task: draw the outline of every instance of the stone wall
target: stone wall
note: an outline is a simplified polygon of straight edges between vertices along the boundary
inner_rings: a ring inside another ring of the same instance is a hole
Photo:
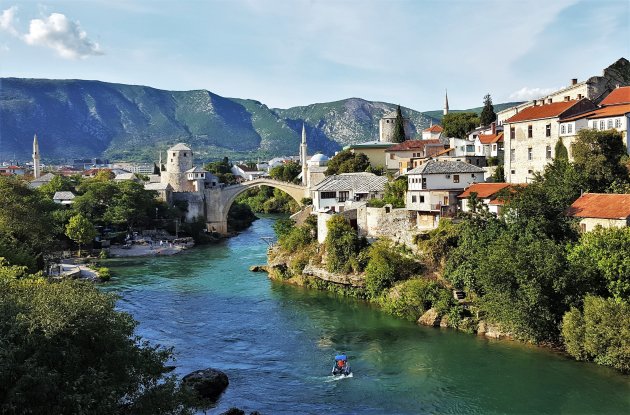
[[[205,218],[205,205],[203,193],[181,192],[173,192],[173,201],[183,201],[187,202],[188,206],[185,218],[187,222],[191,222],[196,220],[200,217]]]
[[[386,206],[382,208],[368,207],[362,207],[357,210],[357,221],[359,229],[359,235],[371,238],[387,238],[397,243],[403,244],[412,249],[416,249],[414,242],[414,237],[418,232],[416,229],[416,212],[411,210],[403,209],[394,209],[390,206]]]

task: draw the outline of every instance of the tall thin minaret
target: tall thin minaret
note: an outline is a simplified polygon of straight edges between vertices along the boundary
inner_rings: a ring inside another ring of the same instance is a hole
[[[445,92],[445,102],[443,111],[443,115],[447,115],[449,110],[448,98],[447,91],[446,89]]]
[[[308,172],[307,163],[307,149],[306,136],[305,125],[303,122],[302,135],[302,139],[300,147],[300,160],[302,168],[302,185],[307,186],[307,176]]]
[[[40,170],[40,155],[38,142],[36,133],[34,136],[33,145],[33,158],[34,174],[34,178],[37,179],[39,178],[41,173]]]

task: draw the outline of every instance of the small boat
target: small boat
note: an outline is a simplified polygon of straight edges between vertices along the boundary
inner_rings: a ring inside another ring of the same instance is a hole
[[[347,356],[344,354],[340,354],[335,356],[335,364],[332,369],[332,375],[337,376],[349,376],[352,372],[347,360]]]

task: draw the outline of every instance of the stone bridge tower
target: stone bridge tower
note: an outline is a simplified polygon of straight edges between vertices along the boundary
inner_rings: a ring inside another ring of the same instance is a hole
[[[165,184],[170,184],[174,192],[191,192],[195,190],[192,184],[188,179],[186,171],[193,168],[193,152],[188,146],[182,143],[179,143],[167,150],[166,169],[165,171],[161,173],[161,182]]]

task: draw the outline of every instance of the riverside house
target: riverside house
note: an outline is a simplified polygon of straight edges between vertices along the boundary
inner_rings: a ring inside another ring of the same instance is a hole
[[[606,228],[630,226],[630,194],[613,194],[585,193],[573,203],[567,211],[567,216],[578,218],[580,219],[580,231],[585,232],[592,231],[595,227],[600,226]]]
[[[384,195],[384,189],[387,182],[387,178],[383,176],[378,176],[372,173],[363,172],[359,173],[346,173],[329,176],[311,189],[314,212],[342,212],[357,202],[367,202],[368,200],[377,198],[382,199]]]

